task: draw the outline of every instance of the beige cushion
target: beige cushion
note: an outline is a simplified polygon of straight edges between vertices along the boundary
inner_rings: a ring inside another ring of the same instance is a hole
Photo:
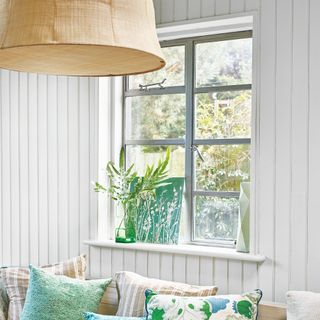
[[[8,295],[10,300],[8,316],[8,320],[19,320],[24,304],[29,283],[29,268],[10,268],[1,268],[1,276]],[[51,273],[58,275],[64,275],[69,277],[85,280],[86,261],[85,256],[81,254],[81,256],[71,259],[70,260],[52,265],[43,266],[42,268]]]
[[[107,315],[116,315],[116,314],[118,307],[118,292],[117,292],[115,280],[113,279],[111,283],[108,286],[102,299],[99,307],[98,314]]]
[[[162,294],[169,294],[181,296],[208,296],[215,295],[217,291],[217,286],[196,286],[180,283],[147,278],[131,272],[117,272],[115,278],[120,297],[119,303],[119,307],[117,312],[117,316],[140,317],[145,314],[145,289],[151,289]]]
[[[307,292],[303,291],[289,291],[287,294],[287,320],[320,320],[320,293]]]

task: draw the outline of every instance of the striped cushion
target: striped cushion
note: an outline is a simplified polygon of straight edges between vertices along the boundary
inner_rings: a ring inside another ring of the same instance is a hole
[[[7,291],[10,301],[9,307],[8,320],[19,320],[25,301],[27,291],[29,283],[29,268],[13,268],[1,268],[1,276],[3,280],[4,285]],[[85,280],[86,261],[85,256],[81,254],[81,256],[71,259],[65,262],[58,263],[53,265],[49,265],[41,267],[46,271],[58,275],[64,275],[69,277]]]
[[[145,293],[146,289],[151,289],[163,294],[167,294],[181,296],[211,296],[216,294],[217,290],[217,286],[196,286],[180,283],[148,278],[143,277],[135,273],[123,271],[116,273],[115,277],[119,294],[120,294],[119,307],[117,312],[117,316],[138,317],[145,315]]]

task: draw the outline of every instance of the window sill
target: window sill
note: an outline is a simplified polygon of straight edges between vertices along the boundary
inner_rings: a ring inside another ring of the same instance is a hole
[[[83,242],[87,245],[95,247],[108,248],[122,249],[140,251],[147,251],[163,253],[181,254],[185,255],[200,256],[209,257],[232,260],[249,261],[247,262],[263,263],[266,259],[266,257],[262,255],[257,255],[248,253],[244,253],[236,252],[234,249],[204,246],[194,245],[190,244],[168,245],[157,244],[139,243],[127,244],[117,243],[113,240],[89,240]]]

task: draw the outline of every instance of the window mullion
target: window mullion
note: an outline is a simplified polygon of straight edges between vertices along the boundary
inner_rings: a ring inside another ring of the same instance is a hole
[[[194,227],[193,204],[193,197],[192,193],[193,189],[193,149],[192,147],[193,143],[194,121],[194,44],[191,40],[186,43],[186,65],[185,69],[186,71],[185,75],[186,93],[186,133],[185,164],[186,192],[186,210],[188,217],[187,232],[185,233],[191,237],[187,240],[193,240]]]

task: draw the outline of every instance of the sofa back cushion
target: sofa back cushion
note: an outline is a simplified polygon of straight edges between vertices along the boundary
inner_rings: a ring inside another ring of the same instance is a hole
[[[5,287],[10,300],[9,307],[8,320],[19,320],[25,301],[27,291],[29,284],[29,268],[1,268],[1,277],[3,281]],[[42,269],[50,273],[58,275],[64,275],[68,277],[80,279],[85,280],[86,261],[85,256],[81,255],[70,260],[52,265],[43,266]]]
[[[161,294],[181,296],[211,296],[216,294],[217,290],[217,286],[195,286],[186,284],[143,277],[132,272],[126,272],[125,271],[116,273],[115,278],[120,298],[119,303],[119,307],[117,312],[117,316],[138,317],[145,315],[145,293],[146,289],[151,289],[156,291]]]
[[[72,320],[83,320],[83,316],[85,312],[97,312],[101,300],[107,286],[111,281],[111,279],[95,280],[85,280],[75,279],[61,275],[50,274],[42,269],[30,266],[30,282],[26,297],[25,304],[21,316],[21,320],[55,320],[59,319]]]

